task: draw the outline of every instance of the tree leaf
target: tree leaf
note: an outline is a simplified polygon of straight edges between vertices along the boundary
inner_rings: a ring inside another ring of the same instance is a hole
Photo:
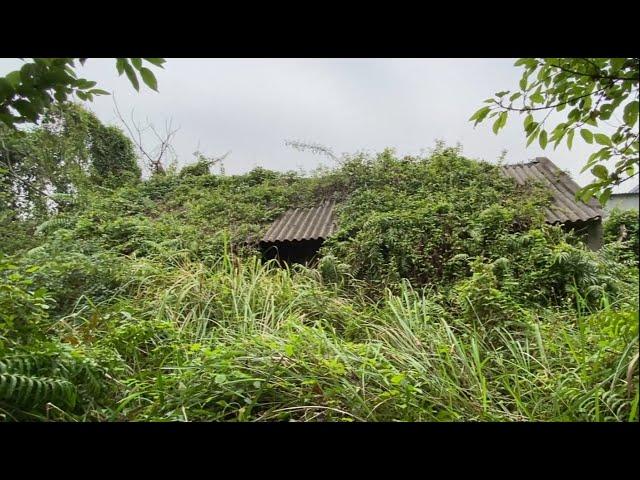
[[[639,101],[633,101],[626,105],[624,109],[623,118],[624,121],[628,126],[633,128],[638,119],[639,107]]]
[[[476,111],[469,119],[469,121],[471,121],[476,120],[476,124],[483,120],[486,117],[490,110],[490,106],[485,106]]]
[[[575,129],[571,129],[567,134],[567,146],[569,150],[571,150],[573,143],[574,133],[575,135]]]
[[[132,58],[130,59],[132,66],[138,70],[140,70],[142,66],[142,62],[141,58]]]
[[[609,174],[607,169],[605,166],[601,165],[597,165],[591,169],[591,173],[596,177],[602,180],[606,180],[609,178]]]
[[[533,116],[532,114],[528,114],[525,118],[524,120],[524,124],[525,130],[527,126],[533,122]]]
[[[598,198],[599,201],[602,206],[606,204],[612,193],[612,192],[611,188],[607,188],[602,192]]]
[[[144,58],[144,60],[158,67],[163,68],[163,64],[166,63],[166,60],[162,58]]]
[[[157,92],[157,81],[152,71],[144,67],[143,66],[140,70],[140,72],[141,76],[145,84],[155,91]]]
[[[123,58],[117,58],[116,61],[116,68],[119,75],[121,76],[124,72],[126,60]]]
[[[527,77],[525,76],[523,76],[520,81],[519,84],[521,90],[525,91],[527,88]]]
[[[21,80],[20,75],[20,71],[13,71],[6,75],[4,78],[13,88],[17,87],[19,85]]]
[[[606,135],[601,133],[597,133],[593,136],[597,144],[608,146],[612,146],[612,144],[610,138]]]
[[[591,144],[593,143],[593,135],[590,130],[585,129],[582,129],[581,128],[580,133],[582,137],[585,141],[586,143]]]
[[[12,106],[24,117],[33,122],[37,121],[39,114],[37,110],[33,104],[24,99],[20,99],[13,102]]]
[[[0,78],[0,102],[1,102],[5,99],[10,97],[13,93],[13,88],[8,81],[4,78]]]
[[[135,72],[131,65],[128,62],[124,64],[124,69],[127,76],[129,80],[137,91],[139,91],[139,82],[138,80]]]
[[[493,130],[494,134],[497,134],[501,127],[502,128],[506,124],[508,113],[507,111],[502,111],[496,120],[493,125]]]
[[[540,133],[539,136],[539,143],[541,148],[544,149],[546,148],[547,142],[547,134],[546,130],[543,129]]]
[[[534,103],[542,103],[544,102],[544,98],[542,94],[538,92],[537,92],[533,94],[528,98]]]

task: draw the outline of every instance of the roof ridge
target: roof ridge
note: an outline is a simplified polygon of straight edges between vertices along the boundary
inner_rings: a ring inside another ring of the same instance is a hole
[[[536,158],[530,160],[524,161],[522,161],[500,165],[498,165],[504,167],[515,166],[525,166],[539,163],[544,159],[549,160],[548,158],[544,157],[534,157]]]

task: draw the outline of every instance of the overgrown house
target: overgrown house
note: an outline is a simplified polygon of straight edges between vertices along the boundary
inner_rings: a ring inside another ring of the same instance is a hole
[[[528,162],[501,166],[501,170],[503,174],[514,179],[517,184],[522,185],[528,182],[538,182],[547,187],[552,197],[551,203],[543,209],[547,224],[559,225],[580,235],[591,249],[596,250],[602,246],[603,238],[602,222],[603,211],[598,201],[592,198],[587,204],[575,199],[579,186],[568,174],[558,168],[552,161],[545,157],[538,157]],[[336,218],[334,212],[335,200],[326,200],[320,205],[310,208],[298,208],[290,209],[273,222],[260,241],[260,246],[267,258],[277,258],[290,262],[304,263],[312,260],[317,254],[324,241],[336,230]]]

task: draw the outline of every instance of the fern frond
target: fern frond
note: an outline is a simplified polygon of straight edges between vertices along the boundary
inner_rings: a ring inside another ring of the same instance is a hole
[[[67,380],[59,378],[41,377],[16,373],[0,373],[0,399],[8,403],[14,407],[29,407],[40,406],[50,402],[61,404],[67,407],[74,407],[75,405],[77,394],[75,386]]]
[[[63,228],[69,228],[74,224],[73,219],[66,217],[55,217],[41,223],[36,229],[36,234],[39,235],[43,234]]]

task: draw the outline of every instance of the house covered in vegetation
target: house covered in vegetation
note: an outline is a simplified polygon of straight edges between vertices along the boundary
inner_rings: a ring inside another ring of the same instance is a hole
[[[519,186],[529,182],[536,182],[547,188],[551,196],[551,203],[544,210],[546,222],[555,225],[562,225],[565,230],[572,230],[582,237],[587,245],[594,250],[601,247],[603,239],[602,223],[603,211],[596,199],[591,199],[587,204],[576,199],[576,192],[581,188],[569,175],[561,170],[550,160],[544,157],[538,157],[529,162],[501,166],[501,173],[513,179]],[[336,220],[334,212],[335,200],[325,200],[321,205],[310,208],[299,208],[289,209],[272,223],[259,243],[266,259],[277,258],[286,262],[305,263],[313,262],[326,238],[336,231]]]
[[[561,225],[567,230],[572,230],[583,237],[584,241],[591,249],[596,250],[602,246],[603,240],[602,218],[604,214],[599,202],[592,197],[587,204],[576,199],[576,194],[580,187],[569,175],[558,168],[552,161],[545,157],[538,157],[533,160],[525,163],[506,165],[501,167],[502,173],[512,178],[520,185],[530,182],[538,182],[544,185],[549,190],[552,197],[550,205],[544,208],[546,222],[555,225]]]

